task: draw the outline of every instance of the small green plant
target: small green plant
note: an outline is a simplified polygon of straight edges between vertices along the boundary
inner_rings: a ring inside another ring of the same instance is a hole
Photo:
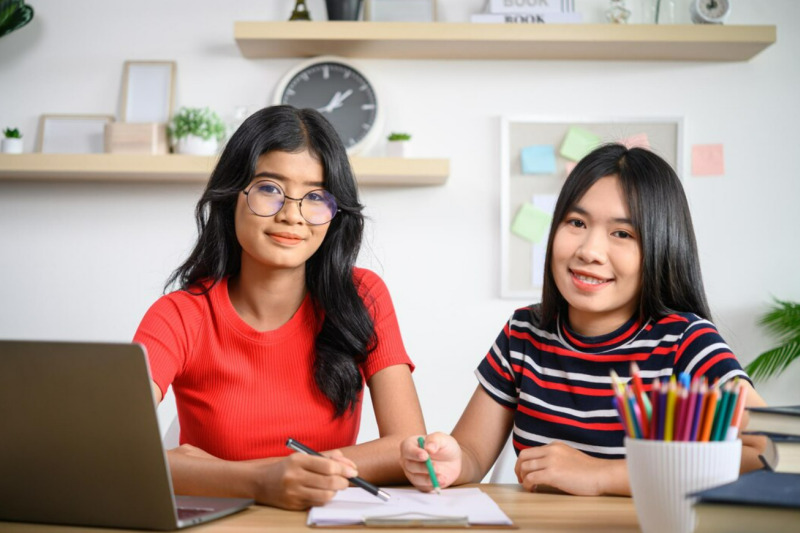
[[[5,137],[5,138],[14,139],[20,139],[22,136],[18,129],[16,128],[6,128],[3,133]]]
[[[388,141],[407,141],[411,139],[411,135],[407,133],[399,133],[393,132],[387,137]]]
[[[182,107],[173,117],[169,130],[172,137],[176,139],[184,138],[190,135],[194,135],[206,140],[214,138],[220,142],[225,136],[225,126],[221,118],[207,107],[203,108],[192,108]]]
[[[779,375],[796,359],[800,358],[800,304],[795,302],[776,300],[772,307],[760,318],[759,323],[778,337],[779,345],[759,355],[745,367],[745,371],[753,378],[760,380]]]

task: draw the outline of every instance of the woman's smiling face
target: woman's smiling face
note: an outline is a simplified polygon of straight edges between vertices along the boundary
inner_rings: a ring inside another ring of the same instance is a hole
[[[576,203],[561,220],[554,236],[551,267],[556,286],[568,304],[570,324],[574,330],[584,335],[595,336],[613,331],[633,316],[638,308],[642,283],[641,276],[641,264],[642,258],[640,240],[633,226],[622,188],[616,176],[607,176],[598,180]]]

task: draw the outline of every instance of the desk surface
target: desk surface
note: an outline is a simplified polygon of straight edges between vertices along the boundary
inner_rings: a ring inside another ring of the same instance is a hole
[[[626,497],[581,497],[556,494],[528,493],[519,485],[483,484],[478,486],[493,498],[521,531],[583,532],[588,531],[624,532],[640,532],[632,500]],[[235,515],[183,530],[189,533],[248,533],[261,532],[300,533],[338,531],[332,528],[309,528],[305,525],[307,513],[287,511],[263,506],[254,506]],[[0,531],[7,533],[89,533],[132,531],[127,530],[50,526],[22,523],[0,522]],[[420,533],[420,529],[393,529],[385,531]],[[353,528],[344,530],[352,532]]]

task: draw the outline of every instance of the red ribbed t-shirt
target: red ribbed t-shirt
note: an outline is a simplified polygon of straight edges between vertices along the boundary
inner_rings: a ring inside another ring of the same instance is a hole
[[[314,339],[319,323],[308,295],[288,322],[276,330],[260,332],[251,327],[238,315],[229,298],[227,279],[223,279],[206,294],[199,296],[177,291],[161,297],[147,311],[134,337],[147,350],[152,378],[164,393],[171,384],[174,390],[181,429],[180,442],[192,444],[222,459],[237,460],[282,456],[292,453],[285,446],[286,438],[291,437],[321,451],[355,445],[360,423],[360,401],[354,412],[335,419],[332,404],[317,387],[313,377]],[[374,272],[354,268],[354,281],[374,322],[378,345],[360,368],[364,381],[385,367],[400,364],[413,366],[404,348],[392,302],[386,285]]]

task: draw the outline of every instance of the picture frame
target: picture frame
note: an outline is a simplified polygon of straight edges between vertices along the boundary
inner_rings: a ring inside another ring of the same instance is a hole
[[[372,21],[395,22],[436,22],[436,0],[366,0],[364,14],[364,20]]]
[[[540,301],[547,242],[550,221],[540,235],[540,241],[533,242],[520,236],[512,228],[518,229],[518,216],[531,228],[542,229],[544,213],[552,215],[556,199],[574,161],[560,155],[570,129],[577,128],[591,132],[598,140],[598,145],[610,142],[633,142],[637,144],[644,139],[648,148],[666,160],[681,178],[685,175],[682,149],[683,143],[683,117],[572,117],[504,116],[500,120],[500,219],[500,297],[507,299],[524,299],[531,304]],[[523,169],[523,150],[550,146],[555,157],[548,161],[555,166],[545,170]]]
[[[105,129],[107,124],[114,122],[115,117],[111,115],[44,114],[42,114],[40,118],[39,129],[37,138],[36,151],[42,153],[105,153]]]
[[[168,123],[173,112],[176,61],[130,61],[125,61],[122,84],[120,121],[134,123]]]

